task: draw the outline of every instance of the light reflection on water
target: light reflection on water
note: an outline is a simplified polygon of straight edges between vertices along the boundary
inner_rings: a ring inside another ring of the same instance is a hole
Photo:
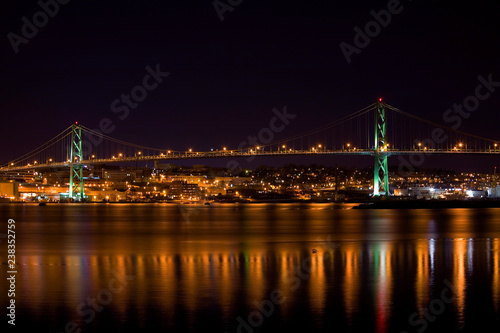
[[[2,216],[15,219],[17,227],[18,294],[19,324],[60,332],[68,321],[74,321],[86,331],[100,331],[113,326],[120,331],[147,331],[159,326],[163,331],[200,331],[237,332],[239,317],[250,323],[249,315],[258,310],[277,289],[285,301],[273,305],[268,316],[263,316],[257,332],[287,329],[302,329],[312,332],[334,331],[379,332],[416,332],[423,324],[410,323],[409,316],[439,299],[448,279],[453,286],[455,298],[433,322],[429,321],[426,331],[463,331],[479,325],[500,325],[500,281],[499,256],[500,240],[500,209],[407,210],[350,210],[352,206],[276,204],[196,206],[187,219],[175,205],[106,205],[49,205],[43,208],[29,205],[1,205]],[[89,297],[95,299],[117,274],[134,276],[88,324],[83,321],[89,317],[79,315],[75,309]],[[421,321],[427,318],[420,313],[416,318]]]

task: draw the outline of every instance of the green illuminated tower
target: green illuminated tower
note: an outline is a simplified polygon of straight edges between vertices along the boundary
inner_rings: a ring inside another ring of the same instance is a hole
[[[374,191],[373,195],[377,197],[381,195],[382,192],[387,198],[389,195],[388,167],[387,160],[388,154],[387,152],[388,148],[386,126],[386,117],[385,106],[380,99],[376,104],[375,117],[375,140],[374,155],[375,159],[374,180]]]
[[[82,142],[81,127],[76,123],[71,126],[72,131],[72,135],[70,155],[70,176],[69,193],[69,197],[77,201],[83,201],[84,197],[83,166],[80,162],[83,158],[82,149]]]

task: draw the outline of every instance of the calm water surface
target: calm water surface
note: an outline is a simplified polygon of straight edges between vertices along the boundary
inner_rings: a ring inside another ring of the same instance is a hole
[[[500,328],[500,209],[396,210],[352,210],[350,205],[314,204],[229,204],[211,205],[127,204],[49,204],[45,207],[28,204],[0,205],[3,233],[7,232],[7,218],[16,220],[17,263],[16,300],[17,308],[16,329],[20,331],[57,332],[160,332],[498,332]],[[6,239],[3,235],[1,256],[3,269],[7,272]],[[3,306],[7,306],[7,281],[1,281]]]

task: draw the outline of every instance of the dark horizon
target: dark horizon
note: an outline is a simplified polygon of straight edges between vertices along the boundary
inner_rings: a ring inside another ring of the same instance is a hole
[[[279,2],[266,5],[244,1],[219,15],[212,2],[198,5],[193,2],[171,3],[156,1],[141,3],[134,1],[85,2],[69,1],[58,8],[26,43],[12,43],[13,34],[22,37],[23,17],[30,21],[42,8],[36,1],[2,3],[2,86],[0,98],[3,119],[0,133],[2,161],[8,161],[33,149],[76,121],[91,128],[98,128],[102,119],[109,119],[115,127],[110,136],[146,146],[165,146],[180,150],[208,150],[212,147],[235,146],[267,125],[274,109],[285,107],[298,118],[277,135],[277,139],[295,135],[339,118],[374,102],[380,97],[393,106],[443,125],[459,125],[454,121],[445,122],[445,112],[475,93],[482,77],[500,83],[500,65],[498,57],[497,13],[500,5],[493,1],[482,1],[472,6],[455,2],[403,1],[397,7],[393,1],[326,3]],[[487,99],[481,100],[477,110],[461,118],[459,130],[499,140],[496,110],[500,102],[499,92],[492,91]],[[492,170],[499,162],[497,158],[449,158],[430,157],[423,167],[449,168],[455,166],[472,171]],[[147,97],[136,105],[127,103],[121,96],[130,93],[151,71],[162,72],[157,82],[148,81]],[[367,24],[377,19],[384,24],[365,46],[356,43],[357,27],[364,31]],[[328,164],[369,166],[373,164],[369,158],[348,158],[325,160]],[[264,164],[281,165],[297,161],[293,158],[270,160]],[[309,159],[310,163],[322,163],[323,157]],[[383,16],[390,8],[394,13],[384,20]],[[359,50],[346,56],[346,44],[348,50]],[[398,163],[390,157],[389,164]]]

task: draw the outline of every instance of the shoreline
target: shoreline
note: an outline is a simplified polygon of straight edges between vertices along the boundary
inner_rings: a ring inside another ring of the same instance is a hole
[[[105,202],[48,202],[47,206],[55,204],[159,204],[187,206],[214,206],[232,204],[245,205],[250,204],[325,204],[335,206],[351,206],[352,209],[439,209],[462,208],[500,208],[500,200],[382,200],[366,202],[350,202],[346,201],[342,202],[311,200],[278,199],[276,200],[259,200],[251,201],[243,200],[207,202],[203,201],[193,202],[181,202],[175,201],[163,202],[119,201],[113,202],[109,201]],[[23,204],[38,205],[38,202],[25,202],[19,201],[1,202],[0,203],[7,204]]]
[[[386,201],[377,201],[366,203],[362,203],[357,206],[353,207],[353,209],[438,209],[461,208],[500,208],[500,200],[403,200],[394,201],[388,200]]]

